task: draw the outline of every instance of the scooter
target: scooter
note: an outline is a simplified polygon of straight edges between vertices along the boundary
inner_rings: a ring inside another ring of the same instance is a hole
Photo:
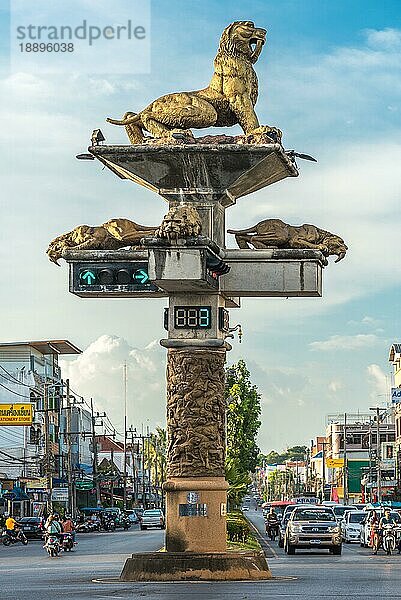
[[[64,552],[67,552],[72,551],[77,542],[74,542],[72,533],[67,532],[63,533],[62,542],[62,548]]]
[[[20,542],[24,545],[28,545],[28,541],[24,533],[20,530],[16,530],[16,532],[14,536],[9,534],[7,530],[3,530],[1,537],[1,540],[4,546],[9,546],[14,544]]]
[[[394,526],[390,524],[387,524],[383,526],[382,540],[382,544],[383,548],[387,555],[391,555],[391,553],[395,550],[396,546],[396,531]]]
[[[267,523],[266,526],[266,532],[269,537],[271,541],[275,541],[276,536],[278,536],[279,530],[279,524],[278,522],[276,523]]]
[[[47,536],[47,538],[46,542],[44,546],[50,557],[56,557],[60,554],[61,550],[60,541],[57,535],[51,534]]]
[[[122,519],[122,526],[124,531],[129,530],[132,524],[129,518],[124,516]]]

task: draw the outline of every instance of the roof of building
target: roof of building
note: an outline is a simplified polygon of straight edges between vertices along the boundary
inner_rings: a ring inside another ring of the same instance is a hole
[[[401,355],[401,344],[399,343],[393,343],[390,349],[389,358],[389,362],[394,362],[395,359],[397,354],[400,355]]]
[[[46,340],[44,341],[32,341],[10,342],[0,343],[0,348],[4,347],[21,346],[27,346],[32,347],[38,351],[45,355],[50,354],[81,354],[83,350],[81,350],[73,344],[67,340]]]
[[[99,452],[110,452],[111,450],[115,452],[123,452],[124,448],[123,444],[120,442],[115,440],[108,436],[102,435],[98,435],[100,436],[96,436],[96,441],[99,447]]]

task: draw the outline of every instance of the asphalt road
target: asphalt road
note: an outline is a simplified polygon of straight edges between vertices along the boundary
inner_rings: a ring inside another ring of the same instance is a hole
[[[339,600],[371,600],[379,598],[401,599],[401,557],[397,555],[387,557],[383,553],[375,556],[358,545],[344,545],[342,557],[330,556],[327,551],[297,552],[295,556],[288,556],[272,542],[268,550],[268,561],[274,576],[273,581],[256,583],[202,583],[198,582],[162,584],[148,583],[107,583],[105,579],[117,577],[127,556],[136,551],[155,551],[163,545],[163,533],[158,530],[141,531],[132,528],[127,532],[118,531],[113,533],[83,534],[78,537],[79,544],[74,553],[62,555],[55,559],[48,558],[40,541],[31,541],[27,547],[16,545],[10,548],[0,547],[0,600],[90,600],[111,599],[185,600],[226,600],[281,600],[290,599],[299,600],[335,598]],[[263,519],[260,510],[246,513],[250,520],[263,532]]]

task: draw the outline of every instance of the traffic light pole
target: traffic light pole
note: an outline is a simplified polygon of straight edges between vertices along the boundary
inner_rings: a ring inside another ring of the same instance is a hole
[[[66,250],[63,255],[70,264],[70,291],[81,297],[169,297],[169,306],[163,320],[169,336],[160,342],[167,350],[167,424],[168,438],[166,494],[166,552],[159,557],[151,556],[139,567],[135,555],[127,560],[121,577],[129,581],[144,577],[159,579],[158,560],[184,568],[181,553],[194,565],[199,560],[199,573],[219,568],[212,559],[217,551],[231,565],[232,556],[226,552],[226,509],[228,484],[225,477],[226,425],[225,421],[226,403],[224,394],[226,353],[232,346],[226,341],[239,326],[230,327],[227,308],[239,308],[241,297],[321,297],[322,267],[327,263],[320,250],[302,249],[240,248],[236,250],[225,249],[225,210],[239,198],[287,177],[296,177],[298,172],[294,161],[278,142],[258,144],[188,144],[148,146],[134,145],[125,147],[92,145],[88,150],[92,155],[115,173],[158,192],[169,201],[169,212],[153,237],[143,237],[140,250]],[[224,576],[214,573],[214,578],[230,579],[234,570],[236,579],[270,577],[266,562],[257,566],[248,557],[236,556],[235,566],[223,566]],[[141,435],[142,441],[142,496],[146,503],[145,474],[145,439]],[[176,580],[180,568],[170,571]],[[163,576],[171,574],[166,567]]]

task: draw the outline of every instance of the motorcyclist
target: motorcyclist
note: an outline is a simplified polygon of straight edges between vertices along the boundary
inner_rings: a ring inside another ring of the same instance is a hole
[[[277,531],[279,524],[279,520],[277,515],[273,507],[270,507],[269,513],[268,514],[266,518],[266,532],[268,535],[271,529],[271,528],[275,527]]]
[[[5,522],[6,531],[9,536],[14,538],[17,534],[18,528],[18,524],[16,520],[10,515],[9,515]]]
[[[391,515],[391,513],[390,508],[386,508],[384,512],[384,514],[379,521],[377,533],[378,533],[378,542],[376,547],[374,550],[374,554],[377,554],[377,551],[381,544],[383,535],[383,527],[386,525],[396,526],[397,524],[395,520]]]
[[[60,540],[62,530],[60,524],[56,515],[50,515],[47,520],[45,526],[45,545],[47,541],[47,540],[50,535],[56,535]]]
[[[62,529],[63,533],[70,533],[74,543],[75,541],[75,526],[70,516],[68,515],[67,514],[62,522]]]

